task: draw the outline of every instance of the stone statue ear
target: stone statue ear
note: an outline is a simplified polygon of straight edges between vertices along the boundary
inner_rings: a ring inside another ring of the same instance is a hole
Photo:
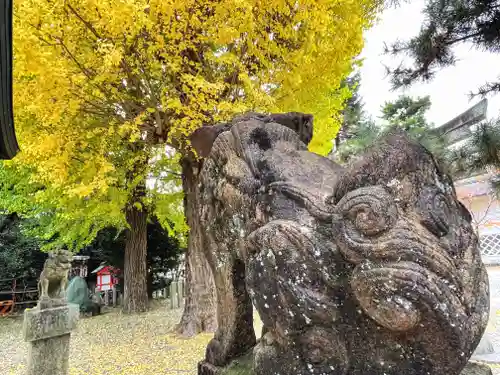
[[[230,124],[219,124],[212,126],[203,126],[195,130],[189,137],[192,146],[198,155],[200,157],[204,158],[208,157],[212,148],[213,144],[217,138],[219,134],[230,129]]]
[[[214,142],[217,137],[217,133],[212,128],[207,126],[208,127],[202,127],[195,130],[189,137],[193,148],[200,157],[207,157],[209,154],[211,149]]]
[[[312,139],[313,135],[313,115],[297,112],[290,112],[286,113],[277,113],[269,115],[270,120],[293,130],[298,134],[302,142],[308,145]]]

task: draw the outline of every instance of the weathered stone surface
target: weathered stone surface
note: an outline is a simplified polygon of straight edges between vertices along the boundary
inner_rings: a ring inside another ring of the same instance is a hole
[[[263,115],[250,114],[236,119],[214,137],[202,139],[193,136],[193,144],[202,144],[209,152],[200,174],[202,202],[200,219],[206,230],[204,239],[217,290],[218,306],[218,330],[206,350],[205,362],[219,369],[253,347],[253,364],[256,375],[290,374],[397,375],[459,375],[482,336],[488,319],[489,299],[487,275],[481,260],[469,213],[457,199],[451,180],[443,174],[430,154],[403,134],[392,134],[346,170],[330,160],[309,152],[305,143],[310,140],[307,115],[293,114],[274,120]],[[252,302],[256,307],[266,330],[258,344],[252,326]],[[297,121],[290,121],[290,116],[298,116]]]
[[[29,346],[28,354],[27,375],[68,375],[69,363],[70,334],[65,334],[63,335],[44,340],[32,341]]]
[[[492,375],[492,373],[491,369],[488,365],[474,362],[469,362],[463,370],[460,375]]]
[[[246,355],[232,361],[229,365],[224,368],[218,368],[205,362],[200,363],[199,367],[200,369],[199,374],[204,375],[255,375],[253,369],[252,356]],[[492,370],[488,365],[474,362],[468,362],[460,374],[461,375],[492,375]]]
[[[39,299],[37,306],[40,310],[56,308],[60,307],[67,306],[68,302],[65,298],[45,298],[47,297]]]
[[[46,309],[35,308],[25,310],[23,326],[24,336],[25,341],[35,341],[68,334],[75,328],[79,317],[79,306],[75,304],[70,304],[68,305]]]
[[[49,254],[39,280],[39,292],[40,298],[37,305],[34,309],[27,309],[24,314],[23,331],[24,337],[28,344],[27,375],[68,375],[70,332],[75,327],[79,317],[79,304],[68,304],[65,296],[68,274],[71,263],[71,253],[65,250],[60,250]]]
[[[40,275],[38,285],[39,296],[40,300],[55,300],[64,298],[67,286],[69,269],[71,268],[72,254],[66,250],[60,249],[53,252],[50,252],[48,257],[44,264],[44,267]]]

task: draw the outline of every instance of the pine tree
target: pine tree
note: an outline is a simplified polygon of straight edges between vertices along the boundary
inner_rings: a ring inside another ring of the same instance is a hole
[[[414,98],[404,95],[392,102],[386,102],[381,109],[382,113],[382,122],[378,124],[370,119],[363,119],[353,127],[353,137],[339,147],[339,155],[340,161],[346,162],[358,156],[368,147],[376,143],[379,138],[394,129],[400,129],[408,133],[411,138],[419,142],[425,147],[433,153],[438,160],[444,159],[444,145],[440,139],[432,136],[431,130],[432,126],[424,116],[430,107],[431,104],[429,96]]]
[[[425,20],[418,35],[407,41],[400,41],[385,50],[389,54],[409,56],[413,63],[411,67],[402,65],[395,69],[390,71],[394,88],[406,87],[418,81],[427,81],[433,78],[437,70],[454,64],[456,60],[453,49],[456,45],[467,42],[471,43],[478,49],[496,53],[500,52],[500,0],[427,0],[424,11]],[[477,94],[485,95],[492,92],[500,92],[500,82],[491,82],[479,88]]]
[[[497,119],[480,123],[472,132],[471,137],[459,147],[452,150],[448,153],[447,158],[450,171],[456,178],[466,177],[479,172],[487,172],[491,174],[490,182],[496,193],[500,192],[500,121]]]
[[[354,129],[361,121],[364,115],[362,99],[359,92],[361,77],[359,72],[356,73],[346,78],[340,87],[348,87],[351,93],[352,93],[350,98],[346,102],[345,108],[342,112],[343,117],[341,126],[334,140],[335,146],[335,150],[339,148],[340,144],[351,138],[352,138]]]

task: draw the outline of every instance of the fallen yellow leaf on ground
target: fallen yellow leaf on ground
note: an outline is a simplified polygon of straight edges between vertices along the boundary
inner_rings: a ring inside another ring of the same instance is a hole
[[[70,375],[177,375],[181,374],[192,375],[197,374],[197,363],[204,358],[206,345],[213,336],[210,332],[187,339],[174,334],[172,330],[179,321],[182,313],[182,309],[170,310],[165,300],[154,300],[149,312],[133,315],[122,314],[119,309],[112,309],[103,315],[81,319],[71,337],[70,360]],[[0,374],[17,375],[24,375],[27,352],[27,345],[22,338],[22,316],[15,318],[8,317],[0,319]],[[255,312],[255,329],[258,337],[263,325]]]

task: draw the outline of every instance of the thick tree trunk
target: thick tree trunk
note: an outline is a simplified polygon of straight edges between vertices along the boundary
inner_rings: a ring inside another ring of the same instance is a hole
[[[199,164],[186,158],[182,161],[184,198],[185,214],[187,222],[190,228],[186,258],[185,272],[186,282],[186,295],[183,315],[177,329],[180,334],[187,336],[192,336],[202,332],[213,332],[217,329],[216,316],[216,301],[215,290],[212,273],[210,267],[204,254],[203,231],[199,222],[199,196],[197,176],[199,169]]]
[[[146,311],[148,307],[147,272],[146,266],[147,262],[147,212],[145,208],[141,210],[137,208],[133,203],[126,208],[126,220],[130,227],[127,231],[126,237],[124,271],[124,293],[123,312],[128,313],[134,313]]]

